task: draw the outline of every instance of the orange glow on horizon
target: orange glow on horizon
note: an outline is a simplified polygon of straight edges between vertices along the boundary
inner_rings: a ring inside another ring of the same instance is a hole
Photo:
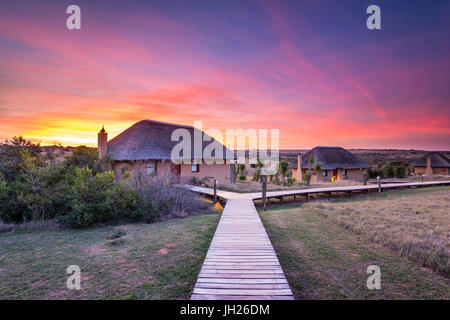
[[[398,25],[394,34],[387,30],[377,34],[345,24],[339,26],[347,32],[337,33],[334,25],[317,25],[323,20],[311,18],[328,13],[303,1],[272,3],[258,1],[241,6],[238,1],[223,4],[246,14],[225,18],[220,7],[215,13],[199,4],[187,7],[182,19],[170,4],[134,3],[132,7],[117,4],[105,10],[99,5],[90,4],[89,18],[80,32],[69,32],[62,23],[60,5],[48,3],[40,11],[41,1],[32,1],[24,8],[17,2],[7,0],[0,3],[0,140],[19,135],[47,146],[55,144],[97,146],[97,132],[104,125],[110,139],[140,120],[147,119],[194,126],[194,121],[203,121],[203,131],[214,128],[223,132],[227,129],[278,129],[280,134],[279,149],[309,149],[318,145],[336,145],[344,148],[450,150],[450,120],[448,90],[450,63],[448,57],[447,28],[435,28],[434,23],[447,21],[448,11],[440,10],[437,18],[430,14],[428,27],[414,32],[411,27]],[[353,11],[340,4],[335,10],[351,15]],[[198,15],[198,19],[187,19],[191,14]]]

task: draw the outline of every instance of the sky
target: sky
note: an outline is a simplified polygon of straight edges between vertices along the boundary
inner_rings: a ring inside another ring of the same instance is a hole
[[[437,150],[450,150],[450,1],[427,1],[358,0],[324,1],[208,0],[120,1],[70,0],[41,1],[1,0],[0,8],[0,140],[20,135],[43,144],[96,145],[98,132],[104,124],[110,139],[139,120],[148,119],[189,125],[202,120],[204,129],[279,129],[281,149],[307,149],[317,145],[340,146],[347,148],[391,148]],[[75,3],[81,8],[81,30],[68,30],[66,8]],[[368,30],[366,8],[374,3],[381,8],[381,30]]]

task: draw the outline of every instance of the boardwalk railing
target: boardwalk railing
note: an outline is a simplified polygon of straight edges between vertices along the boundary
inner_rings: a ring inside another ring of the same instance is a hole
[[[198,277],[191,299],[199,300],[241,300],[286,299],[290,300],[294,299],[290,288],[275,252],[254,205],[253,200],[261,199],[261,193],[250,193],[242,194],[217,190],[217,197],[227,202]],[[351,186],[316,188],[267,192],[266,198],[278,198],[282,200],[284,196],[293,196],[325,193],[329,194],[346,192],[348,193],[378,190],[378,185],[364,185],[362,186]],[[450,185],[450,181],[435,181],[431,182],[403,183],[384,184],[381,186],[382,190],[430,186]],[[191,186],[185,186],[192,191],[209,196],[214,196],[214,189]]]

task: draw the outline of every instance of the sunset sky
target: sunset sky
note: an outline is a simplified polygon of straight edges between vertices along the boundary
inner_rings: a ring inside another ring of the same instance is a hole
[[[349,148],[410,148],[430,150],[450,150],[450,1],[387,1],[381,0],[299,1],[199,1],[98,1],[70,0],[41,1],[1,0],[0,6],[0,139],[19,135],[48,144],[58,142],[67,145],[96,145],[97,133],[104,124],[111,138],[139,120],[148,119],[191,125],[197,120],[203,121],[203,128],[249,128],[280,129],[280,148],[309,148],[319,145],[338,145]],[[81,7],[82,30],[66,29],[66,9],[72,3]],[[366,8],[373,3],[381,7],[382,30],[368,30]]]

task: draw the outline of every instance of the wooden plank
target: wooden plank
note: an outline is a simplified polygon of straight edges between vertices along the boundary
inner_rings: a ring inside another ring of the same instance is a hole
[[[203,270],[256,270],[279,270],[279,265],[277,264],[271,263],[273,264],[246,264],[248,265],[236,264],[232,265],[208,264],[204,266]]]
[[[241,267],[248,266],[252,267],[263,266],[278,266],[278,262],[274,260],[273,261],[259,262],[253,261],[255,262],[210,262],[205,260],[204,264],[202,265],[206,266],[229,267]]]
[[[258,296],[232,295],[218,295],[198,294],[192,294],[191,296],[191,300],[294,300],[293,296],[292,295],[278,296]]]
[[[280,295],[288,295],[292,294],[290,289],[233,289],[229,289],[207,288],[203,288],[195,287],[193,293],[196,294],[203,294],[226,295],[251,295],[255,296],[260,295],[269,295],[273,296]]]
[[[233,283],[198,283],[195,288],[205,288],[228,289],[289,289],[289,285],[286,283],[279,284],[275,283],[261,284],[255,284],[249,283],[251,284]]]
[[[206,267],[201,269],[200,275],[215,274],[239,274],[243,275],[250,274],[254,275],[259,274],[284,274],[281,268],[267,269],[242,269],[236,270],[232,269],[228,269],[222,270],[224,269],[210,268],[206,268]]]
[[[273,278],[267,277],[269,278],[257,278],[249,279],[243,278],[245,279],[239,278],[198,278],[197,283],[226,283],[247,284],[287,284],[287,280],[284,278]]]
[[[249,274],[235,273],[200,273],[199,276],[201,278],[227,278],[248,279],[257,279],[266,278],[285,279],[285,277],[283,273],[276,274],[272,273]]]

